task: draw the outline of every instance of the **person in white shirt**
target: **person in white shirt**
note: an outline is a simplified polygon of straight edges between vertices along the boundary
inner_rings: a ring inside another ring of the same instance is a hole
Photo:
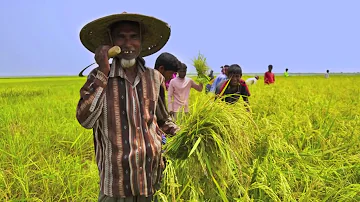
[[[256,83],[259,78],[259,76],[256,76],[252,78],[248,78],[246,81],[246,84],[249,85],[257,84]]]
[[[329,78],[329,70],[327,70],[325,76],[325,78]]]

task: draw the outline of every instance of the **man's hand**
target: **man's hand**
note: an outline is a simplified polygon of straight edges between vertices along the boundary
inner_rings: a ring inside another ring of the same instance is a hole
[[[110,71],[110,67],[109,63],[108,52],[111,47],[112,46],[106,45],[100,45],[95,51],[95,60],[96,62],[99,66],[99,70],[106,74],[107,75]]]

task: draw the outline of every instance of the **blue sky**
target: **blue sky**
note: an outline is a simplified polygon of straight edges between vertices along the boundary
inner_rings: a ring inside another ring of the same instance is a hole
[[[79,31],[86,23],[103,16],[125,11],[145,14],[157,17],[169,23],[172,29],[172,33],[170,39],[165,47],[154,55],[145,58],[148,66],[153,67],[156,57],[162,52],[171,52],[188,65],[188,72],[195,72],[191,64],[191,59],[197,56],[199,51],[207,57],[208,65],[216,72],[220,72],[220,65],[237,63],[242,66],[244,73],[265,72],[268,64],[273,64],[275,72],[283,72],[285,68],[289,68],[291,72],[325,72],[327,68],[332,72],[351,72],[360,71],[360,28],[359,24],[360,14],[360,0],[304,0],[292,1],[286,0],[258,1],[233,0],[209,1],[176,1],[154,0],[121,1],[65,0],[19,0],[17,1],[1,1],[0,6],[0,43],[0,76],[47,75],[77,75],[80,70],[94,61],[94,56],[82,46],[79,37]]]

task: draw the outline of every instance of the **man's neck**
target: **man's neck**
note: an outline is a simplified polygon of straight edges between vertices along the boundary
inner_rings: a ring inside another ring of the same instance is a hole
[[[133,75],[133,76],[137,74],[138,72],[137,64],[135,63],[136,64],[128,68],[124,68],[122,67],[123,68],[126,75]]]

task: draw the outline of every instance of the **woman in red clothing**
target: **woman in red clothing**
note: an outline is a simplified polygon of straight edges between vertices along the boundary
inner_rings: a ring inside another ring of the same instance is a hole
[[[268,65],[268,71],[265,73],[264,78],[264,83],[266,84],[270,84],[275,82],[275,78],[274,73],[272,73],[273,66],[272,65]]]

